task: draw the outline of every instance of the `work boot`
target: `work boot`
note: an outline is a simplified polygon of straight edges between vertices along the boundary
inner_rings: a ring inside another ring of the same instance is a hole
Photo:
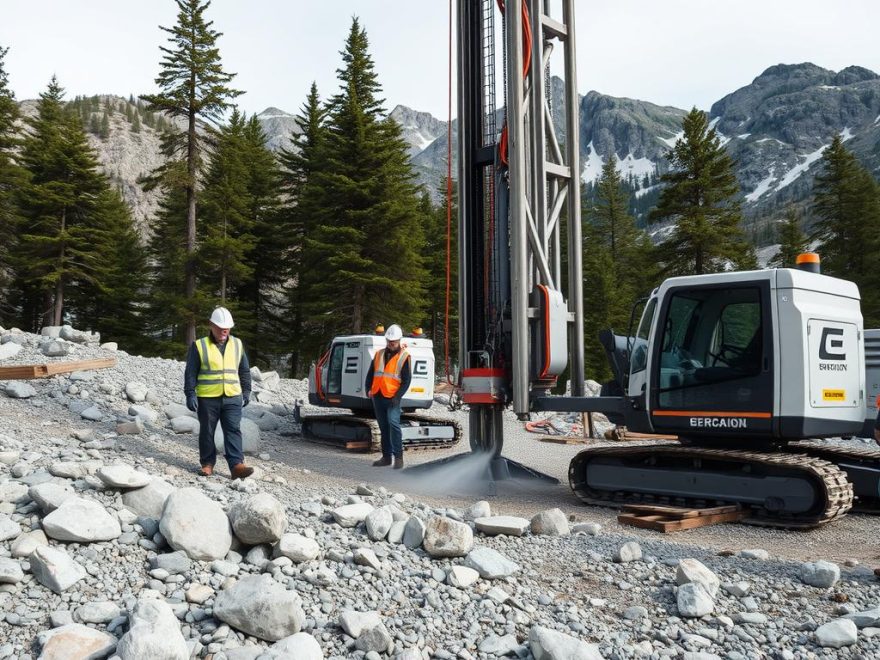
[[[383,455],[383,457],[373,462],[371,466],[378,467],[386,467],[392,465],[392,457]]]
[[[393,469],[403,469],[404,465],[404,460],[402,454],[401,456],[397,456],[394,458],[394,462]]]
[[[248,466],[244,463],[241,463],[234,466],[231,470],[231,474],[233,479],[243,479],[252,475],[254,471],[253,468]]]
[[[198,471],[198,474],[202,476],[208,477],[212,476],[213,472],[213,465],[202,465]]]

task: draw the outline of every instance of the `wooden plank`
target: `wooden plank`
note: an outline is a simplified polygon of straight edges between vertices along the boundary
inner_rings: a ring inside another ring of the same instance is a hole
[[[738,505],[729,505],[713,507],[693,509],[667,506],[657,505],[625,505],[622,509],[626,512],[640,514],[654,514],[671,518],[689,518],[733,512],[741,509]]]
[[[619,514],[618,519],[619,523],[646,529],[664,532],[679,531],[727,522],[733,522],[738,521],[746,517],[746,512],[741,510],[731,511],[687,518],[675,519],[660,515]]]
[[[586,444],[585,440],[580,438],[575,438],[563,436],[540,436],[538,441],[557,444],[574,445],[581,445]]]
[[[78,371],[114,367],[118,363],[115,357],[107,358],[49,363],[32,365],[20,365],[8,367],[0,367],[0,380],[17,380],[49,377],[53,375]]]

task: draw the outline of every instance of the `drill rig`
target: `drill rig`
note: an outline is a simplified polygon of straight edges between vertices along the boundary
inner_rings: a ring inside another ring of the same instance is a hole
[[[502,411],[508,404],[521,419],[533,411],[601,412],[637,431],[678,434],[679,444],[587,448],[575,456],[569,468],[570,486],[583,501],[593,504],[643,503],[700,506],[736,503],[746,510],[749,523],[802,528],[824,524],[848,512],[856,495],[868,509],[879,506],[880,453],[872,450],[843,450],[809,440],[859,433],[865,420],[864,340],[858,290],[852,283],[820,274],[811,259],[804,270],[786,269],[672,278],[652,293],[633,338],[606,333],[602,339],[617,374],[616,396],[585,397],[578,98],[576,83],[574,0],[547,1],[503,0],[479,0],[458,1],[459,358],[462,399],[468,403],[471,451],[490,455],[487,480],[543,475],[503,457]],[[504,118],[497,126],[495,61],[498,41],[503,46]],[[560,104],[551,105],[549,65],[553,51],[562,62]],[[568,365],[572,396],[548,396]]]

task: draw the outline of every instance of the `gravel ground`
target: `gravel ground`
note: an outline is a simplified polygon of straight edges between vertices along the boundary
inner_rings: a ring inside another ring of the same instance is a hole
[[[173,432],[164,413],[183,401],[181,362],[140,358],[77,343],[63,360],[118,356],[116,368],[26,382],[34,389],[23,399],[10,397],[11,384],[0,382],[0,514],[25,530],[46,527],[36,501],[15,494],[18,484],[63,467],[123,463],[180,488],[193,488],[227,511],[257,492],[271,494],[285,513],[286,530],[316,541],[322,555],[301,563],[263,563],[238,544],[220,562],[196,561],[186,572],[171,576],[150,568],[159,554],[171,552],[153,521],[130,518],[121,493],[102,484],[93,474],[64,480],[79,496],[98,503],[122,522],[122,537],[91,543],[54,543],[83,565],[87,574],[75,588],[54,594],[35,580],[29,558],[18,559],[25,576],[0,587],[0,657],[33,658],[41,652],[40,635],[68,620],[80,621],[82,605],[100,603],[117,610],[116,617],[89,625],[114,640],[128,630],[143,599],[158,598],[175,609],[173,637],[185,638],[189,656],[236,660],[267,657],[442,658],[490,658],[508,653],[527,658],[534,654],[536,630],[550,629],[597,646],[552,658],[683,658],[690,660],[765,658],[879,658],[880,612],[859,619],[859,634],[835,649],[840,617],[880,606],[880,585],[873,576],[879,518],[853,514],[822,529],[795,533],[740,525],[722,525],[666,535],[617,525],[614,510],[583,506],[567,487],[567,466],[578,447],[541,442],[510,415],[505,416],[505,455],[560,480],[560,484],[504,482],[492,497],[486,497],[478,458],[428,474],[371,467],[375,455],[350,453],[303,441],[290,413],[295,400],[306,395],[303,381],[273,381],[264,373],[247,416],[265,426],[257,451],[247,459],[259,470],[246,482],[227,480],[224,465],[212,479],[196,478],[197,452],[195,435]],[[461,559],[431,557],[427,550],[368,539],[363,526],[345,528],[335,524],[333,510],[349,501],[389,507],[409,520],[445,516],[451,521],[467,518],[466,508],[486,498],[493,514],[526,517],[558,507],[570,521],[600,523],[599,534],[475,536],[475,542],[519,563],[519,570],[506,577],[481,579],[468,589],[449,585],[447,574]],[[300,628],[320,643],[319,656],[276,653],[260,637],[218,619],[216,603],[246,576],[269,576],[301,596],[304,615]],[[698,559],[724,586],[712,586],[711,611],[703,616],[688,614],[687,585],[676,573],[680,559]],[[336,621],[348,608],[380,612],[389,642],[345,634]],[[839,577],[823,588],[805,584],[803,561],[837,561]],[[116,432],[132,421],[131,399],[141,399],[138,404],[159,415],[132,435]],[[37,352],[40,339],[27,335],[21,352],[0,366],[51,361]],[[409,466],[464,452],[465,442],[455,449],[406,453]],[[10,569],[11,540],[0,542],[0,579]],[[370,549],[377,557],[360,566],[354,557]],[[211,594],[197,603],[188,594],[195,587]],[[466,414],[454,413],[466,425]]]

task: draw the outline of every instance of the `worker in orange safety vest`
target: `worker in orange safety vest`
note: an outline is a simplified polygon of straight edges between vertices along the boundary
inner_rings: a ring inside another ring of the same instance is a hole
[[[386,346],[384,350],[377,351],[366,376],[365,390],[372,399],[377,421],[380,427],[381,437],[382,458],[375,461],[372,465],[379,467],[393,465],[394,469],[403,469],[403,449],[400,423],[402,398],[409,388],[411,378],[410,355],[401,345],[402,333],[400,326],[393,324],[385,331]]]

